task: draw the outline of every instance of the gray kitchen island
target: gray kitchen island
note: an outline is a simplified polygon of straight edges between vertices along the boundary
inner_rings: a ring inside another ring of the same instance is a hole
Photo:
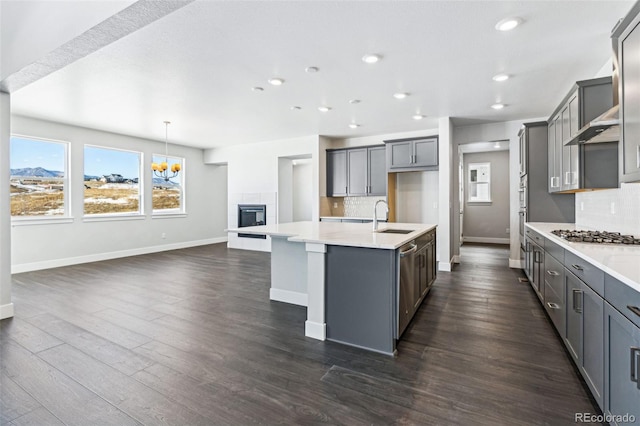
[[[430,289],[436,274],[435,224],[385,223],[374,233],[371,224],[311,222],[289,223],[229,229],[228,232],[248,234],[267,235],[271,238],[271,280],[270,299],[307,307],[307,319],[305,323],[305,335],[320,340],[326,339],[391,355],[395,353],[397,341]]]

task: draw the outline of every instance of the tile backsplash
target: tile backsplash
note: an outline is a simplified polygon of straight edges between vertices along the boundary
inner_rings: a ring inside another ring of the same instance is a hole
[[[576,226],[580,228],[586,228],[594,230],[603,230],[640,236],[640,182],[630,184],[622,184],[621,189],[602,190],[576,193]]]
[[[344,217],[373,217],[373,207],[378,200],[386,200],[386,196],[380,196],[378,197],[344,197],[343,201],[344,207]],[[382,214],[385,210],[384,206],[379,206],[379,212],[381,218]]]

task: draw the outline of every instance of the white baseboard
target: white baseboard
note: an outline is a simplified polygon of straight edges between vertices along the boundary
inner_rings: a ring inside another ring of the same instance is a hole
[[[326,338],[326,324],[322,323],[318,323],[307,320],[305,323],[305,336],[324,341]]]
[[[519,269],[523,269],[522,261],[519,259],[509,259],[509,266],[510,268]]]
[[[454,263],[459,264],[460,262],[460,255],[454,255],[452,259],[452,263]]]
[[[14,307],[13,303],[7,303],[9,304],[0,305],[0,320],[13,317],[14,315]]]
[[[155,246],[118,251],[94,254],[69,258],[55,259],[38,262],[12,265],[12,274],[53,268],[78,264],[107,260],[119,258],[146,254],[192,247],[219,243],[227,241],[227,237],[214,238]]]
[[[304,293],[297,292],[274,288],[270,288],[270,300],[272,300],[307,307],[308,305],[308,295]]]
[[[476,243],[500,244],[510,244],[510,239],[508,238],[499,238],[477,237],[466,237],[467,236],[463,237],[463,242]]]
[[[439,261],[438,264],[438,271],[451,272],[452,268],[452,262],[445,262]]]

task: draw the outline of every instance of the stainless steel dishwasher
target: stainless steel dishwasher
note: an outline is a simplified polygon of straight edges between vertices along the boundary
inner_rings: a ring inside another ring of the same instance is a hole
[[[416,299],[415,290],[415,254],[417,250],[417,244],[413,241],[400,247],[399,252],[399,266],[398,310],[398,322],[397,339],[401,336],[411,319],[414,313],[414,300]]]

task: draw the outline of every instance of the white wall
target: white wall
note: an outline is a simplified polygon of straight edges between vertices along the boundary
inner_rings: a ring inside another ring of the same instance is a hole
[[[509,151],[491,151],[493,152],[469,153],[464,154],[465,198],[464,219],[464,241],[471,242],[481,242],[510,244],[510,235],[505,229],[510,228],[509,157]],[[490,163],[490,169],[491,203],[468,203],[470,186],[468,180],[470,163]]]
[[[454,191],[454,175],[457,174],[457,170],[453,163],[455,158],[457,158],[457,148],[454,152],[453,145],[453,125],[450,117],[441,117],[439,120],[439,142],[438,146],[439,164],[439,184],[438,193],[439,203],[437,237],[437,250],[439,263],[438,264],[439,270],[450,271],[455,258],[455,254],[454,250],[455,244],[453,220],[453,200],[458,191]]]
[[[292,177],[293,186],[292,197],[292,216],[293,221],[312,221],[312,207],[313,203],[312,192],[312,178],[313,168],[310,160],[293,160]]]
[[[10,181],[9,146],[10,132],[10,96],[8,93],[0,92],[0,319],[8,318],[13,316],[13,306],[11,300],[11,238],[10,215],[10,193],[9,195]]]
[[[437,224],[439,219],[438,208],[439,171],[428,171],[426,172],[413,172],[397,173],[396,204],[397,222]]]
[[[72,223],[12,226],[12,263],[14,272],[51,267],[214,242],[226,241],[227,195],[227,173],[225,167],[204,165],[202,149],[170,145],[169,152],[174,155],[185,157],[185,171],[186,217],[162,218],[151,218],[151,192],[146,188],[143,207],[146,213],[142,220],[128,220],[89,222],[83,222],[83,155],[85,143],[101,146],[141,151],[144,157],[144,163],[149,165],[152,154],[164,151],[165,143],[17,116],[13,116],[11,125],[13,133],[22,135],[66,141],[70,142],[70,179]],[[143,167],[143,182],[151,182],[151,167]],[[167,238],[160,237],[164,233]]]
[[[278,158],[278,193],[277,200],[278,204],[277,219],[277,223],[285,223],[293,221],[293,161],[288,158]]]

